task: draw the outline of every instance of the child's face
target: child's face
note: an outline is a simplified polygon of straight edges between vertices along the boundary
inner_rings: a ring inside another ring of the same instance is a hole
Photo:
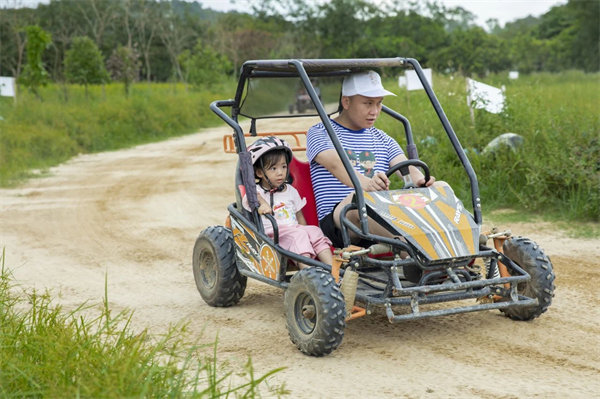
[[[264,172],[265,172],[268,179],[274,187],[272,188],[278,187],[284,183],[287,176],[288,165],[287,164],[285,155],[281,155],[275,163],[271,165],[264,168]],[[264,176],[263,170],[257,170],[257,175],[262,181]],[[263,186],[269,184],[266,182],[264,182]]]

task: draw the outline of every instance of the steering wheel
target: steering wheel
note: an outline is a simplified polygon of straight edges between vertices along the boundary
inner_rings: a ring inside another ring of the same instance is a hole
[[[404,161],[400,162],[394,165],[387,171],[386,175],[389,177],[394,173],[399,170],[404,180],[405,184],[404,188],[413,188],[417,187],[412,180],[409,173],[409,166],[413,166],[421,168],[424,173],[425,180],[425,184],[429,181],[430,177],[430,172],[428,166],[423,162],[419,160],[415,159],[411,159]]]

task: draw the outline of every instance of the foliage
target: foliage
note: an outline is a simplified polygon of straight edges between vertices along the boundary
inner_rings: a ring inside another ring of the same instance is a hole
[[[101,53],[93,41],[87,37],[75,37],[71,49],[67,51],[65,59],[65,74],[68,81],[74,83],[86,86],[90,84],[99,84],[107,82],[109,79],[108,73],[104,65],[104,61]]]
[[[27,62],[21,76],[18,81],[37,95],[40,87],[45,85],[49,82],[48,74],[44,67],[42,60],[42,53],[51,44],[51,35],[36,25],[32,25],[25,28],[27,36]]]
[[[495,37],[488,35],[482,28],[475,27],[465,30],[456,30],[450,38],[450,43],[436,52],[432,60],[431,64],[439,70],[459,71],[463,76],[480,75],[484,75],[490,72],[497,72],[509,69],[508,61],[502,56],[506,51],[502,42]]]
[[[187,82],[197,87],[211,87],[223,79],[223,76],[229,74],[232,68],[230,61],[224,56],[218,53],[209,46],[205,46],[201,41],[198,41],[192,52],[186,50],[180,56],[180,62]]]
[[[581,68],[586,71],[598,71],[600,68],[600,46],[598,45],[600,38],[600,2],[596,0],[570,0],[566,8],[571,11],[573,15],[571,26],[565,29],[570,33],[569,37],[570,41],[569,46],[572,51],[573,63],[572,67]]]
[[[496,20],[488,21],[489,31],[475,26],[473,14],[460,7],[446,7],[435,1],[419,2],[390,1],[382,8],[373,0],[334,0],[329,2],[306,0],[250,0],[239,4],[241,11],[222,13],[203,8],[200,3],[180,0],[157,1],[147,0],[55,0],[35,8],[3,9],[0,21],[0,71],[12,71],[15,77],[20,75],[25,39],[17,32],[25,26],[37,22],[43,29],[52,34],[53,44],[42,58],[53,81],[62,81],[64,60],[74,38],[87,35],[96,45],[106,60],[120,47],[136,48],[141,58],[139,72],[149,81],[186,80],[184,68],[180,63],[182,54],[193,54],[199,41],[230,61],[236,74],[244,60],[265,58],[409,57],[418,59],[422,65],[442,71],[448,69],[468,74],[485,74],[517,67],[523,73],[577,69],[596,71],[600,70],[600,3],[596,0],[569,0],[567,4],[556,6],[539,18],[529,17],[514,21],[501,28]]]
[[[281,369],[273,370],[256,377],[250,359],[237,380],[246,382],[236,385],[231,382],[232,371],[217,359],[217,345],[189,344],[185,325],[172,326],[164,336],[153,337],[145,330],[139,333],[133,332],[132,313],[123,311],[115,316],[109,307],[107,294],[99,312],[92,307],[83,305],[69,312],[58,305],[53,305],[50,295],[34,292],[17,295],[10,272],[4,267],[4,250],[0,260],[2,267],[0,273],[0,345],[2,352],[0,359],[0,397],[84,397],[105,398],[128,397],[184,397],[197,398],[235,395],[239,397],[253,398],[258,396],[267,379]],[[286,393],[282,387],[275,387],[269,390],[280,397]]]
[[[137,52],[134,48],[119,46],[113,53],[107,62],[107,67],[111,75],[112,79],[120,81],[124,84],[124,88],[126,96],[129,96],[131,84],[139,79],[139,56]]]

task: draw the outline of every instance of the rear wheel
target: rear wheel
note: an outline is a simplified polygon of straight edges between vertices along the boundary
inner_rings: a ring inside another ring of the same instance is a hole
[[[303,353],[314,356],[322,356],[328,354],[337,348],[342,342],[345,326],[345,305],[342,293],[330,273],[319,268],[307,268],[299,271],[293,276],[285,293],[284,299],[287,327],[291,340]]]
[[[197,288],[204,301],[210,306],[221,307],[226,307],[234,305],[242,298],[247,284],[247,278],[239,273],[235,261],[235,252],[233,236],[230,230],[221,226],[212,226],[202,231],[196,241],[193,252],[193,272]]]
[[[507,240],[503,246],[503,251],[506,256],[516,263],[527,272],[531,276],[531,280],[527,282],[519,283],[517,288],[518,294],[538,299],[538,305],[529,307],[519,307],[503,309],[501,311],[508,317],[514,320],[531,320],[539,316],[547,310],[551,303],[554,295],[554,281],[555,277],[550,259],[546,256],[544,252],[535,242],[523,237],[518,237]]]

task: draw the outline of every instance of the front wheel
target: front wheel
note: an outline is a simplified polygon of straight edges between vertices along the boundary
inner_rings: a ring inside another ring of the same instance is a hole
[[[530,281],[519,283],[517,287],[517,294],[538,299],[538,305],[527,307],[520,307],[501,309],[506,316],[514,320],[531,320],[539,316],[547,310],[551,303],[554,295],[554,281],[555,277],[552,264],[550,260],[536,243],[524,237],[517,237],[505,241],[503,248],[504,254],[528,273],[531,277]]]
[[[208,305],[218,307],[228,307],[237,303],[243,296],[247,282],[247,278],[239,273],[235,261],[235,250],[233,236],[230,230],[221,226],[211,226],[202,231],[196,241],[193,252],[193,273],[197,288],[201,296]]]
[[[286,315],[287,328],[292,342],[305,354],[315,356],[322,356],[330,353],[338,347],[342,342],[345,326],[345,305],[342,293],[330,273],[320,268],[310,268],[301,269],[292,278],[284,296],[284,304]]]

